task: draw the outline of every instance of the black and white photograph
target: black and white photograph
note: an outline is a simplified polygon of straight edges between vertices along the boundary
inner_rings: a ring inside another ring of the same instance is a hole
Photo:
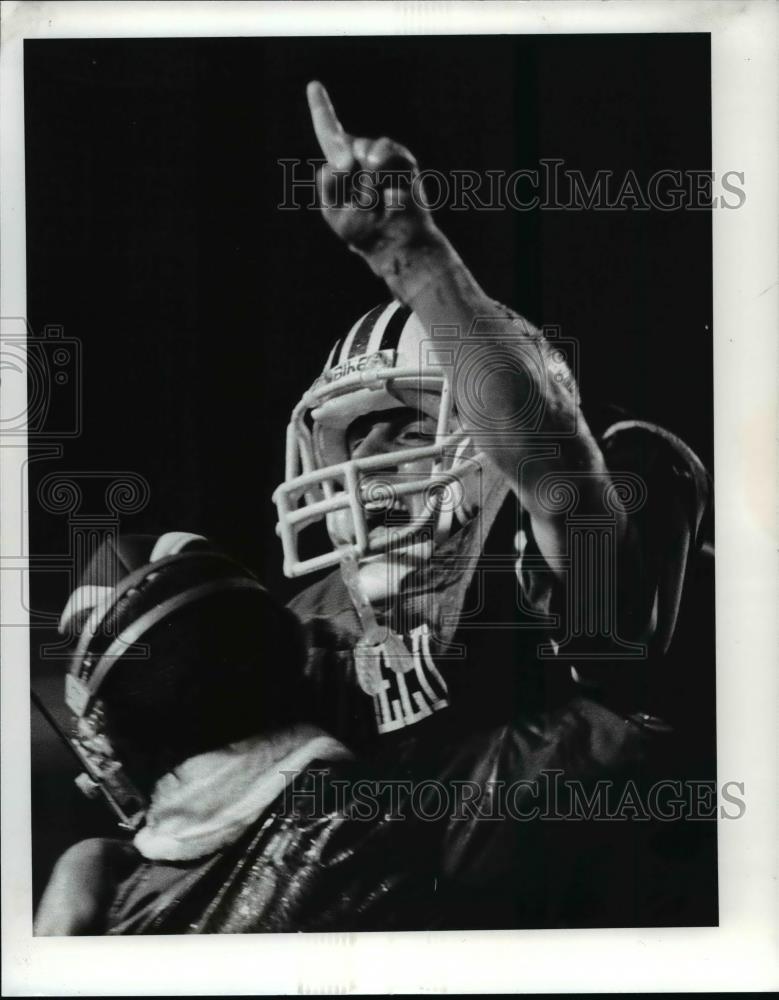
[[[219,5],[179,4],[182,15],[209,6],[210,30],[183,30],[112,30],[108,11],[133,4],[95,4],[106,9],[82,35],[34,30],[20,39],[24,258],[2,266],[23,297],[3,302],[2,374],[25,402],[3,408],[4,530],[20,533],[3,551],[22,604],[2,621],[30,657],[22,732],[15,732],[27,805],[3,832],[26,829],[27,916],[30,947],[87,948],[93,938],[154,938],[159,964],[188,937],[207,934],[213,962],[241,934],[247,942],[383,940],[385,932],[449,932],[441,941],[502,940],[506,981],[524,988],[504,949],[544,931],[563,949],[584,931],[604,946],[624,933],[655,943],[681,929],[710,938],[727,926],[733,842],[753,816],[769,844],[777,823],[765,780],[730,762],[731,731],[775,744],[762,652],[777,582],[748,584],[754,615],[735,613],[745,592],[731,566],[740,531],[755,532],[754,551],[776,554],[771,402],[733,426],[741,440],[722,448],[727,376],[714,348],[735,317],[722,304],[717,235],[755,209],[765,182],[718,151],[713,29],[598,28],[590,4],[573,4],[567,29],[432,30],[371,29],[367,8],[408,19],[407,4],[363,5],[357,30],[358,4],[242,5],[255,30],[220,29]],[[276,31],[263,23],[264,7],[332,13],[331,30]],[[753,370],[755,398],[776,380],[770,353]],[[770,988],[773,974],[756,941],[750,967]],[[9,995],[47,994],[30,973]],[[342,985],[333,972],[326,989],[355,992],[360,974]],[[731,694],[737,672],[756,713]],[[750,876],[765,889],[767,869],[756,859]],[[739,627],[758,650],[739,656]],[[774,25],[767,4],[750,13]],[[610,989],[646,988],[617,978]],[[273,989],[258,973],[252,992]]]

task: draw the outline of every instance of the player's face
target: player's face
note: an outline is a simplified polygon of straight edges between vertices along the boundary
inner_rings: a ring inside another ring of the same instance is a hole
[[[347,446],[351,458],[367,457],[393,451],[405,447],[421,447],[434,443],[436,434],[436,421],[430,416],[410,407],[402,407],[369,414],[359,418],[352,423],[347,430]]]
[[[436,419],[408,406],[369,414],[354,421],[347,430],[347,446],[351,458],[365,458],[398,451],[404,449],[425,447],[436,443]],[[392,464],[363,479],[362,487],[369,513],[368,524],[372,536],[389,527],[397,528],[426,513],[424,498],[420,493],[396,497],[391,487],[429,476],[433,466],[433,458]]]
[[[424,490],[398,496],[392,489],[393,484],[404,485],[430,478],[434,464],[434,458],[399,463],[396,458],[385,467],[361,477],[360,486],[370,541],[378,545],[391,540],[386,537],[413,521],[422,525],[418,536],[406,540],[401,548],[392,549],[360,561],[360,578],[368,600],[383,600],[396,595],[402,579],[411,571],[431,559],[434,543],[431,533],[430,491]],[[405,449],[430,447],[436,443],[437,419],[413,407],[400,407],[369,414],[354,421],[346,431],[346,442],[350,457],[356,459],[385,455]],[[466,510],[476,510],[480,504],[482,472],[477,476],[469,474],[462,483]],[[343,534],[343,544],[353,543],[349,518],[345,518],[341,533],[336,516],[331,516],[328,523],[333,540]],[[472,472],[479,465],[471,460],[469,468]]]

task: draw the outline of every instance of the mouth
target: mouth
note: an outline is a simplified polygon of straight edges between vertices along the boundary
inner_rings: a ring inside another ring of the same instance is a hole
[[[397,549],[398,554],[407,552],[410,546],[417,546],[422,543],[431,543],[433,534],[433,527],[430,518],[414,512],[402,502],[394,502],[388,508],[385,504],[381,509],[371,509],[372,505],[365,504],[367,533],[369,548],[375,552],[390,553]],[[417,529],[409,531],[408,527],[415,524]]]
[[[408,506],[400,500],[386,501],[378,500],[366,502],[364,507],[369,538],[373,539],[378,536],[386,534],[394,529],[404,528],[414,522],[414,518]]]

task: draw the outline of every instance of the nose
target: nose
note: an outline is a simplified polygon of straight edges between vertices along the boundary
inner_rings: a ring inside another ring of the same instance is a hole
[[[391,437],[387,434],[386,429],[380,426],[374,426],[368,433],[353,449],[351,456],[353,459],[370,457],[377,455],[385,454],[393,450],[393,442]]]

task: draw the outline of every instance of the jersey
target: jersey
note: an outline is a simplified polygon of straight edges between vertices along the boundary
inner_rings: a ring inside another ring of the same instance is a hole
[[[590,870],[598,856],[615,856],[615,839],[607,823],[547,824],[533,814],[567,805],[544,781],[544,774],[564,772],[577,778],[587,795],[604,774],[612,775],[641,758],[648,733],[640,724],[614,726],[608,710],[580,698],[533,724],[526,722],[475,730],[466,738],[452,726],[439,728],[437,745],[424,758],[407,743],[366,762],[313,763],[231,846],[198,861],[174,864],[139,860],[136,868],[119,887],[106,918],[107,934],[226,933],[448,929],[557,926],[577,922],[576,896],[569,892],[572,878],[583,891],[582,846],[588,847]],[[615,890],[600,872],[598,892],[605,898]],[[608,923],[618,910],[601,905],[600,919]],[[539,739],[539,727],[557,733],[555,741]]]
[[[407,582],[385,619],[402,637],[415,659],[415,671],[400,675],[383,664],[383,691],[369,696],[361,689],[353,652],[361,627],[338,570],[311,585],[289,604],[306,629],[309,652],[305,678],[317,722],[341,740],[361,750],[375,745],[377,738],[401,738],[435,730],[442,713],[456,713],[465,729],[531,715],[585,694],[627,712],[652,709],[663,701],[653,689],[652,668],[673,638],[685,582],[694,562],[709,494],[708,477],[700,460],[677,437],[652,424],[629,420],[610,425],[598,440],[614,481],[630,483],[634,498],[629,524],[639,540],[630,553],[641,561],[640,571],[630,567],[631,590],[621,589],[615,629],[604,647],[603,636],[590,636],[585,623],[576,634],[577,604],[576,580],[552,571],[539,552],[529,519],[506,484],[493,487],[476,518],[450,536],[423,573]],[[621,567],[603,562],[600,584],[606,594],[620,589]]]

